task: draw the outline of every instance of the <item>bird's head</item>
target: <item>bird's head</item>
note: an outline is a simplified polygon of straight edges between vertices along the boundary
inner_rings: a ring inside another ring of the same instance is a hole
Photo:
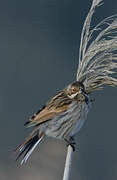
[[[71,84],[67,86],[66,91],[67,94],[69,98],[73,99],[77,97],[79,95],[84,95],[85,94],[85,90],[84,86],[81,82],[75,81],[77,82],[74,82]]]

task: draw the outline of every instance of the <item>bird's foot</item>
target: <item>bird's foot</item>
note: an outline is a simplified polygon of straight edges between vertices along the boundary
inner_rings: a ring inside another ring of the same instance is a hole
[[[69,140],[65,139],[65,140],[67,143],[67,147],[70,145],[72,147],[73,151],[75,151],[75,147],[76,145],[75,141],[73,137],[72,136]]]

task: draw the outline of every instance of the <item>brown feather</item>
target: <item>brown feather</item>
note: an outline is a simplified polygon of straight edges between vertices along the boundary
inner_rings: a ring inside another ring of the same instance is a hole
[[[31,119],[27,122],[24,124],[28,127],[33,126],[38,124],[38,125],[50,120],[55,116],[67,110],[67,109],[69,105],[72,101],[66,94],[65,91],[60,91],[57,95],[52,98],[41,111],[38,112],[40,113],[35,113],[35,115],[33,115]]]

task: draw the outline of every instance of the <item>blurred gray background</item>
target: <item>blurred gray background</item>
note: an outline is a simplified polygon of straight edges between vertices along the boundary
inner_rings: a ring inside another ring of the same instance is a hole
[[[80,40],[80,35],[83,23],[91,4],[91,0],[33,0],[22,0],[18,1],[14,0],[1,0],[0,3],[0,123],[0,180],[61,180],[62,178],[66,152],[66,145],[62,142],[52,139],[47,139],[37,148],[28,161],[27,164],[20,167],[19,164],[14,162],[15,157],[12,152],[15,147],[24,140],[30,131],[29,129],[25,129],[23,125],[26,120],[47,101],[49,97],[55,95],[57,91],[65,87],[65,86],[76,78],[76,74],[78,61],[78,52]],[[110,88],[108,87],[103,90],[92,95],[96,100],[88,116],[88,118],[84,126],[77,137],[77,146],[76,151],[74,154],[71,176],[72,180],[117,180],[117,88]],[[117,13],[117,0],[105,0],[105,4],[101,7],[97,9],[96,13],[93,19],[93,24],[98,22],[104,18],[113,14]]]

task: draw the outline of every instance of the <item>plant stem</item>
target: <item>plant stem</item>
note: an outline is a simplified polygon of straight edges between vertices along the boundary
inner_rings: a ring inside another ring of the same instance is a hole
[[[69,180],[71,167],[72,161],[73,151],[73,147],[72,149],[71,145],[69,145],[67,150],[67,154],[66,159],[64,171],[63,180]]]

